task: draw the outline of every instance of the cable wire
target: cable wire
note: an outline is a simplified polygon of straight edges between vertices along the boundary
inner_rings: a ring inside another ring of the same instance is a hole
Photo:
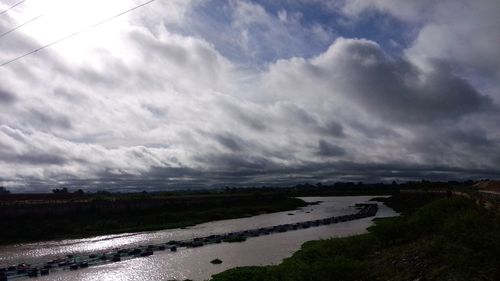
[[[40,15],[36,17],[29,20],[28,21],[21,24],[1,34],[0,33],[0,38],[1,38],[13,32],[30,23],[38,19],[44,15]]]
[[[11,59],[7,61],[0,64],[0,68],[28,56],[66,40],[78,35],[86,31],[96,27],[114,19],[138,9],[151,3],[157,0],[151,0],[138,5],[133,7],[113,16],[91,25],[77,31],[45,45],[19,56]]]
[[[9,11],[19,5],[26,1],[27,0],[23,0],[13,5],[5,10],[0,12],[0,16],[1,15],[8,12]]]

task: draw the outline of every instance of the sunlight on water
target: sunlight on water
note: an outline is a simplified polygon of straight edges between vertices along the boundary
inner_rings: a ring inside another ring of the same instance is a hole
[[[252,238],[243,243],[231,243],[213,244],[198,248],[183,248],[174,253],[169,251],[157,252],[152,256],[135,259],[73,271],[61,271],[36,279],[45,281],[52,280],[78,280],[82,281],[107,280],[161,280],[182,279],[204,280],[209,279],[211,275],[236,266],[277,264],[284,258],[292,255],[305,241],[329,238],[333,236],[344,236],[362,233],[372,224],[373,217],[357,220]],[[371,196],[359,196],[357,197],[328,197],[302,198],[309,202],[323,200],[321,204],[304,207],[300,210],[267,214],[246,218],[219,221],[202,224],[185,229],[177,229],[129,234],[101,236],[96,238],[44,242],[40,243],[24,244],[0,248],[0,264],[5,265],[28,261],[46,260],[71,253],[87,253],[108,251],[126,246],[143,245],[163,243],[173,239],[178,240],[214,234],[309,220],[354,213],[353,204],[368,201]],[[381,217],[398,215],[382,204],[376,217]],[[209,262],[215,258],[220,258],[224,263],[215,266]]]

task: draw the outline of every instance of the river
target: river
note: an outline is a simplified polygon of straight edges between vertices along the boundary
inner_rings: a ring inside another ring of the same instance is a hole
[[[84,281],[97,280],[101,281],[122,280],[169,280],[176,279],[209,280],[210,276],[230,268],[241,266],[278,264],[285,258],[291,256],[306,241],[353,235],[366,232],[374,217],[357,220],[252,238],[242,243],[231,243],[213,244],[197,248],[181,248],[176,252],[155,252],[153,256],[137,258],[73,271],[54,272],[47,276],[39,277],[35,280],[54,281],[73,280]],[[143,245],[164,243],[171,240],[181,240],[210,235],[311,220],[356,213],[354,204],[366,202],[375,196],[346,196],[342,197],[305,197],[300,199],[310,202],[323,201],[319,204],[307,206],[294,211],[290,211],[266,214],[245,218],[218,221],[201,224],[183,229],[174,229],[158,231],[102,236],[90,238],[13,245],[0,247],[0,267],[16,264],[23,262],[34,263],[45,261],[70,254],[92,253],[108,251],[122,247],[131,247]],[[380,203],[376,217],[386,217],[398,215],[393,210]],[[217,257],[224,263],[215,265],[209,262]]]

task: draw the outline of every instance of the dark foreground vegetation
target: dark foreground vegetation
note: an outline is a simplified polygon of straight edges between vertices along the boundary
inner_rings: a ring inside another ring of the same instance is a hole
[[[18,195],[10,195],[10,200],[4,199],[0,207],[0,244],[71,238],[89,237],[99,235],[183,227],[209,221],[242,217],[272,212],[290,210],[307,205],[304,201],[283,195],[275,194],[245,193],[225,194],[130,194],[123,195],[109,194],[92,195],[76,194]]]
[[[420,280],[454,280],[458,281],[481,280],[500,280],[500,220],[495,214],[477,206],[472,200],[460,197],[445,198],[427,195],[396,195],[385,203],[405,215],[400,217],[376,220],[376,225],[370,228],[370,233],[352,237],[306,242],[300,250],[277,266],[235,268],[213,276],[213,281],[230,281],[243,280],[247,281],[298,280],[338,280],[342,281],[381,280]]]

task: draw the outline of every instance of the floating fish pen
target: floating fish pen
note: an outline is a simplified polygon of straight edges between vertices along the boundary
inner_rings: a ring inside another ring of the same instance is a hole
[[[151,250],[147,250],[145,251],[140,253],[141,258],[142,257],[145,257],[153,255],[153,251]]]
[[[32,268],[34,269],[30,269],[28,272],[28,276],[31,277],[37,277],[38,275],[38,269],[36,268]]]

